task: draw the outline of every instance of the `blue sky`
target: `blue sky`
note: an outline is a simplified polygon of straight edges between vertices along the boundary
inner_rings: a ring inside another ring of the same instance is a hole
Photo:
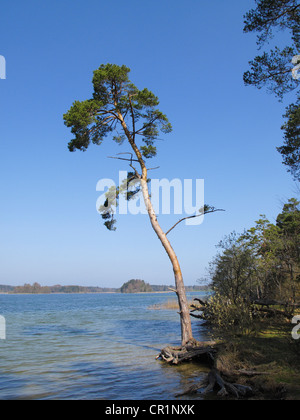
[[[173,284],[172,269],[168,259],[150,226],[147,216],[119,216],[116,233],[107,231],[95,209],[95,204],[99,194],[96,190],[97,181],[102,178],[118,179],[118,170],[127,170],[126,163],[111,160],[106,157],[129,149],[125,146],[121,149],[107,138],[100,147],[93,146],[85,153],[70,153],[67,149],[70,133],[63,123],[62,116],[74,101],[90,98],[92,72],[104,63],[124,64],[131,68],[131,79],[140,89],[147,87],[160,97],[160,109],[167,114],[174,130],[158,144],[158,156],[150,165],[161,167],[155,174],[156,178],[205,179],[205,202],[226,209],[226,213],[218,213],[206,217],[204,223],[198,227],[180,226],[169,236],[181,263],[186,285],[195,284],[197,279],[204,276],[209,262],[216,253],[215,245],[233,230],[240,232],[251,227],[262,213],[274,221],[285,200],[295,195],[295,184],[282,164],[276,146],[282,145],[282,115],[286,106],[265,92],[244,86],[242,77],[250,59],[257,53],[255,36],[243,34],[243,15],[256,4],[251,0],[218,0],[211,2],[200,0],[105,1],[99,0],[26,0],[13,0],[1,6],[0,54],[6,57],[7,79],[0,81],[0,186],[1,196],[0,219],[1,242],[0,247],[0,284],[20,284],[37,281],[43,285],[74,284],[115,287],[132,278],[141,278],[152,284]],[[179,217],[170,215],[159,218],[164,229],[170,227]]]

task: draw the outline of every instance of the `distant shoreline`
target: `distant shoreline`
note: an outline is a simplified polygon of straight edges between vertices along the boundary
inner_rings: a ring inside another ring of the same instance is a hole
[[[137,295],[142,294],[140,295],[153,294],[174,294],[174,292],[170,291],[159,291],[145,292],[141,292],[123,293],[119,291],[111,292],[54,292],[46,293],[30,292],[26,293],[20,292],[1,292],[0,290],[0,295],[76,295],[80,295],[88,294],[92,295],[99,294],[110,294],[131,295]],[[186,293],[192,293],[209,292],[212,290],[197,290],[193,291],[189,291]]]
[[[106,294],[119,293],[123,294],[156,293],[172,293],[172,285],[151,285],[146,283],[142,280],[131,280],[125,283],[119,288],[114,288],[94,286],[83,286],[71,285],[63,286],[59,284],[51,286],[42,286],[38,283],[28,284],[21,286],[0,285],[0,294]],[[208,290],[208,286],[186,286],[186,292],[199,292]]]

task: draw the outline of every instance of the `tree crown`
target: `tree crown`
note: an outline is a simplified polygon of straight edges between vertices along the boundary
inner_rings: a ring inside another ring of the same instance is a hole
[[[277,46],[273,49],[266,51],[261,55],[256,57],[249,63],[251,69],[244,74],[244,81],[246,85],[254,85],[260,89],[266,86],[269,91],[274,93],[281,99],[284,94],[296,89],[299,85],[297,79],[292,79],[292,70],[294,66],[291,60],[299,53],[300,47],[300,5],[298,0],[256,0],[257,8],[251,10],[244,16],[245,20],[244,33],[257,32],[257,43],[260,48],[274,37],[274,30],[288,30],[291,35],[291,44],[282,49]]]
[[[260,49],[267,42],[273,39],[276,30],[285,30],[290,34],[290,39],[287,46],[283,48],[277,46],[267,49],[260,55],[249,62],[251,69],[244,73],[244,81],[246,85],[253,85],[260,89],[266,87],[269,92],[274,93],[281,101],[284,95],[292,91],[296,91],[296,102],[288,107],[284,116],[287,120],[282,128],[284,132],[284,146],[277,148],[283,157],[283,162],[296,180],[300,180],[300,141],[299,137],[300,129],[300,115],[299,108],[300,100],[299,85],[300,77],[298,73],[300,69],[300,7],[299,0],[256,0],[256,8],[249,11],[245,16],[245,22],[244,32],[258,32],[257,43]]]
[[[81,150],[85,151],[91,143],[99,145],[107,135],[115,131],[113,140],[122,145],[126,137],[134,144],[139,135],[142,143],[139,147],[141,155],[146,159],[154,157],[156,153],[155,141],[158,137],[159,132],[168,133],[172,131],[172,127],[166,116],[157,108],[160,100],[148,89],[139,90],[129,79],[130,69],[124,65],[106,64],[99,67],[94,73],[92,82],[94,90],[92,98],[84,101],[75,101],[68,112],[64,116],[65,125],[70,128],[75,137],[69,143],[69,151]],[[118,126],[122,126],[122,135],[117,132]]]

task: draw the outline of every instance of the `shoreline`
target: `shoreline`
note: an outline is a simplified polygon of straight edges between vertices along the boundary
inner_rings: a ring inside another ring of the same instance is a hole
[[[118,291],[98,292],[90,292],[86,291],[88,292],[60,292],[38,293],[34,293],[12,292],[0,292],[0,295],[81,295],[86,294],[93,295],[110,294],[131,295],[137,295],[158,294],[172,294],[173,296],[174,292],[172,291],[163,291],[143,292],[123,293]],[[210,291],[189,291],[186,293],[210,293]]]

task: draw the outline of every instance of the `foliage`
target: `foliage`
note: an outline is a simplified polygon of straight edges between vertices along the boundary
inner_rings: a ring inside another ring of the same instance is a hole
[[[287,28],[292,32],[292,39],[296,47],[299,47],[299,37],[300,31],[299,26],[300,18],[298,0],[255,0],[257,7],[249,11],[245,16],[245,23],[244,32],[250,32],[254,31],[259,32],[258,39],[258,45],[265,43],[268,39],[273,37],[273,33],[274,29],[278,29],[283,30]]]
[[[283,158],[283,163],[289,168],[288,171],[292,174],[295,179],[300,180],[300,164],[299,166],[300,158],[300,98],[298,98],[297,102],[287,107],[286,113],[284,116],[286,119],[286,121],[282,128],[284,131],[284,145],[278,148],[278,150],[281,154]]]
[[[130,133],[134,141],[137,135],[141,136],[142,140],[146,145],[143,150],[148,151],[147,147],[152,146],[149,150],[151,150],[150,157],[155,156],[156,150],[153,145],[159,133],[159,128],[163,132],[167,133],[171,131],[171,126],[166,116],[156,108],[159,104],[158,98],[148,89],[139,90],[135,85],[131,83],[128,77],[130,70],[127,66],[108,65],[101,65],[98,70],[94,71],[93,84],[94,89],[93,98],[81,102],[76,100],[70,109],[64,116],[65,125],[71,128],[71,131],[76,137],[68,143],[70,151],[80,150],[85,151],[91,142],[98,145],[101,144],[104,138],[122,124],[123,119],[127,118],[131,125]],[[119,135],[112,138],[118,143],[122,143],[125,137]],[[141,123],[139,128],[135,126],[137,122]]]
[[[216,328],[224,333],[230,331],[236,331],[234,332],[244,334],[252,331],[255,326],[253,322],[253,313],[251,309],[251,305],[241,297],[236,298],[234,302],[217,291],[209,300],[205,312],[205,319],[211,323]]]
[[[235,232],[228,237],[221,241],[218,247],[223,249],[223,252],[217,255],[210,265],[210,272],[213,279],[213,287],[220,292],[221,295],[225,296],[235,304],[239,298],[244,295],[249,286],[253,273],[255,265],[253,255],[247,246]]]
[[[300,6],[297,0],[256,0],[257,8],[249,11],[245,16],[245,22],[244,33],[254,32],[258,33],[257,38],[257,43],[260,49],[268,42],[274,38],[274,30],[289,30],[291,38],[291,45],[281,49],[277,46],[256,57],[249,63],[251,69],[244,73],[244,80],[247,85],[254,85],[259,88],[266,86],[270,91],[275,93],[280,99],[286,93],[298,87],[298,81],[293,79],[291,71],[293,67],[292,58],[298,54],[300,47]]]
[[[42,287],[39,283],[35,282],[33,285],[27,284],[26,283],[22,286],[18,286],[14,287],[13,291],[14,293],[18,293],[27,294],[25,293],[32,294],[37,294],[50,293],[50,288],[46,286]]]
[[[232,234],[218,245],[224,250],[214,260],[211,264],[211,275],[214,288],[229,299],[235,302],[237,298],[242,297],[247,300],[264,299],[274,299],[290,301],[295,303],[299,297],[300,275],[300,203],[295,199],[290,199],[283,207],[282,212],[278,215],[276,225],[269,222],[264,215],[256,222],[256,226],[241,235]]]
[[[269,92],[274,93],[281,101],[284,95],[292,91],[296,90],[297,99],[295,103],[287,107],[285,117],[286,121],[282,128],[284,132],[284,146],[277,148],[283,157],[283,163],[288,167],[288,171],[291,172],[295,179],[300,180],[299,139],[299,79],[293,70],[298,62],[295,58],[299,55],[300,49],[300,3],[296,0],[256,0],[257,7],[249,11],[245,16],[245,23],[244,32],[248,33],[253,32],[257,32],[257,43],[260,50],[263,46],[266,50],[250,62],[250,69],[244,75],[244,81],[246,85],[253,85],[260,89],[265,86]],[[290,36],[290,44],[282,48],[277,46],[267,49],[266,44],[273,40],[275,31],[288,31]]]
[[[127,172],[127,179],[124,180],[120,186],[116,188],[115,186],[111,187],[105,194],[105,201],[103,205],[98,209],[101,214],[104,221],[105,220],[104,224],[108,230],[113,231],[117,230],[115,226],[116,220],[114,217],[115,212],[119,202],[120,194],[121,194],[129,201],[136,198],[141,188],[139,180],[134,172]]]
[[[166,116],[157,107],[160,101],[152,92],[147,89],[140,90],[130,81],[128,76],[130,71],[129,67],[107,64],[94,71],[93,82],[94,93],[92,98],[81,102],[75,101],[68,112],[64,116],[65,125],[70,128],[75,137],[69,142],[69,151],[79,150],[85,151],[91,143],[100,145],[107,136],[115,132],[111,139],[122,146],[126,137],[142,162],[155,156],[157,152],[155,144],[160,132],[167,133],[172,132],[172,127]],[[120,192],[125,190],[124,185],[115,190],[108,191],[105,203],[100,209],[105,226],[110,230],[116,230],[114,215]],[[129,173],[126,183],[137,181],[139,177],[135,169],[133,173]],[[126,198],[129,200],[135,197],[139,190],[138,186],[134,191],[127,194]],[[119,133],[118,129],[122,130],[123,134]]]
[[[278,302],[285,307],[284,315],[295,311],[296,305],[300,303],[300,202],[293,198],[283,205],[282,211],[278,216],[275,224],[270,223],[264,215],[256,222],[256,226],[240,235],[233,233],[218,244],[222,251],[214,259],[210,265],[210,273],[215,294],[205,311],[205,318],[212,321],[222,329],[233,326],[243,329],[248,329],[252,322],[253,315],[259,318],[260,312],[257,308],[253,307],[253,303],[260,301]],[[276,307],[275,310],[266,313],[283,315]]]
[[[42,286],[38,283],[34,283],[33,285],[29,284],[25,284],[22,286],[14,286],[16,287],[10,286],[0,285],[0,293],[8,293],[29,294],[39,294],[62,293],[92,293],[117,292],[118,289],[83,286],[72,285],[66,286],[59,285],[49,286]]]
[[[123,293],[148,293],[153,292],[153,291],[150,285],[142,280],[136,279],[138,280],[134,280],[134,279],[123,284],[123,285],[120,290],[122,294]]]

